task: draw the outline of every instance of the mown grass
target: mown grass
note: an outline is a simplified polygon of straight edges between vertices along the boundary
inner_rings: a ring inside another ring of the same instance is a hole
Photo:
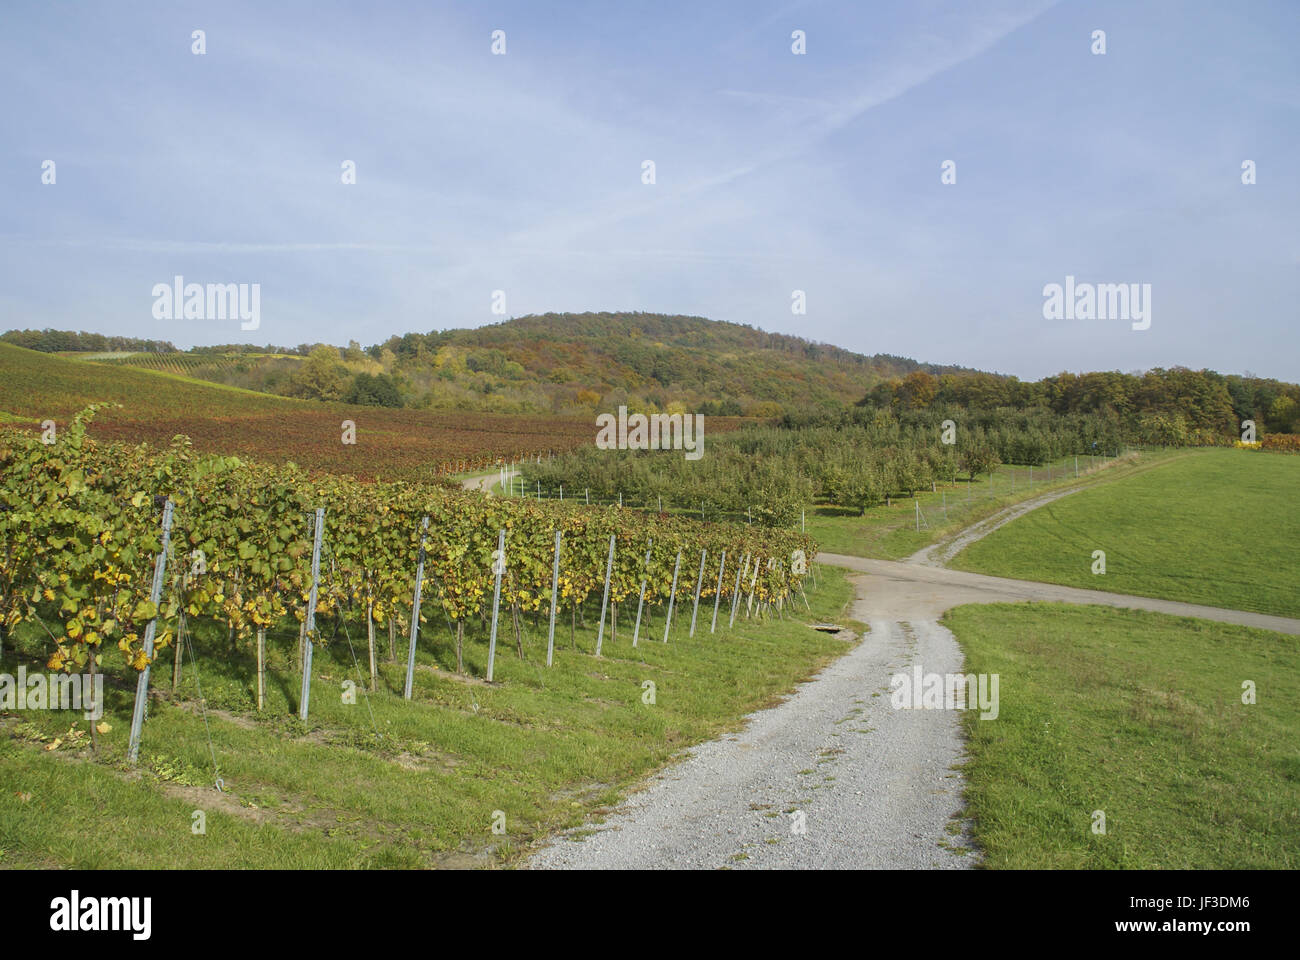
[[[1294,499],[1300,484],[1300,456],[1214,449],[1189,452],[1157,468],[1081,492],[1042,507],[1010,523],[959,553],[951,566],[996,575],[1289,616],[1300,616],[1300,590],[1296,589],[1295,571],[1300,568],[1300,514]],[[1093,574],[1093,551],[1105,551],[1105,575]]]
[[[965,718],[971,760],[965,765],[969,810],[987,867],[1099,869],[1295,868],[1300,865],[1300,759],[1295,748],[1300,727],[1300,679],[1295,638],[1271,632],[1145,612],[1055,605],[975,605],[955,608],[944,619],[966,653],[966,671],[1000,675],[1000,710],[997,719],[981,721],[973,710]],[[1255,683],[1257,703],[1242,704],[1244,681]],[[1094,811],[1105,814],[1105,834],[1093,833]]]
[[[1117,459],[1078,457],[1078,477],[1074,456],[1032,470],[1024,466],[1001,465],[991,479],[984,474],[972,482],[961,476],[956,484],[938,484],[938,491],[917,491],[915,498],[893,499],[890,504],[871,507],[861,517],[857,511],[822,504],[806,513],[807,532],[818,540],[821,549],[832,553],[897,561],[944,539],[1006,507],[1053,490],[1104,482],[1142,470],[1156,462],[1178,455],[1164,452],[1134,452]],[[925,523],[917,530],[914,500],[919,500]]]
[[[664,613],[656,608],[633,651],[629,610],[623,607],[617,640],[606,631],[602,658],[593,657],[598,597],[571,647],[567,616],[557,622],[555,664],[545,667],[546,618],[525,624],[525,660],[518,660],[506,616],[498,640],[495,684],[482,683],[488,646],[481,624],[466,633],[466,677],[455,676],[452,634],[435,606],[421,632],[412,702],[403,701],[406,643],[400,635],[392,662],[383,630],[378,691],[365,695],[367,655],[364,629],[347,624],[359,670],[341,628],[315,656],[309,721],[297,720],[296,630],[269,636],[267,709],[254,710],[255,669],[247,642],[231,651],[219,624],[198,625],[198,676],[206,702],[206,726],[190,659],[176,697],[170,696],[171,650],[156,662],[138,769],[124,764],[134,684],[106,650],[108,730],[96,758],[69,728],[88,729],[80,713],[36,711],[0,715],[0,867],[362,868],[511,865],[541,838],[604,809],[689,746],[736,728],[745,714],[773,702],[845,650],[847,645],[808,628],[807,620],[840,617],[853,593],[842,572],[825,568],[809,596],[812,612],[785,610],[785,619],[738,621],[729,631],[723,606],[717,635],[707,632],[713,610],[702,603],[695,638],[688,638],[690,608],[678,606],[670,643],[663,644]],[[4,649],[3,671],[42,670],[40,637],[25,631]],[[192,813],[206,813],[206,835],[191,833]],[[344,704],[343,681],[357,683],[356,704]],[[496,810],[504,814],[505,833],[491,832]],[[214,790],[214,757],[227,792]],[[653,705],[643,701],[647,680],[655,685]]]

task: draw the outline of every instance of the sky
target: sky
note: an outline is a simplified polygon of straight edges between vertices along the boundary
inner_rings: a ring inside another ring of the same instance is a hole
[[[62,3],[3,0],[0,20],[0,327],[80,329],[197,344],[377,343],[396,333],[467,327],[548,311],[654,311],[738,322],[846,347],[1037,378],[1066,370],[1134,370],[1181,365],[1300,381],[1300,54],[1300,4],[1042,0],[459,3]],[[187,282],[260,284],[260,328],[246,333],[235,319],[155,319],[153,287],[181,275]],[[1044,318],[1045,286],[1075,284],[1150,284],[1150,327],[1136,331],[1128,318]],[[494,31],[504,31],[504,53],[493,53]]]

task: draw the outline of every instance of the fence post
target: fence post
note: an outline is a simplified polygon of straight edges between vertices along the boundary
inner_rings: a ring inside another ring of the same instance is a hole
[[[721,593],[721,585],[725,568],[726,552],[724,549],[721,556],[717,584],[715,588],[715,602],[710,633],[713,634],[716,630],[716,625]]]
[[[596,650],[597,658],[601,655],[606,612],[610,587],[610,580],[615,548],[616,534],[611,534],[608,553],[600,620]]]
[[[128,746],[128,762],[133,764],[137,763],[143,721],[147,702],[150,671],[158,615],[153,616],[146,627],[143,644],[146,661],[144,669],[139,673]],[[156,610],[161,598],[174,506],[169,496],[165,501],[163,511],[161,549],[155,560],[154,573],[151,588],[150,599]],[[102,708],[102,704],[95,705]]]
[[[741,582],[748,565],[749,554],[747,552],[742,559],[742,565],[738,567],[735,585],[733,588],[733,597],[728,628],[734,627],[734,623],[737,610],[740,593],[740,588]]]
[[[555,538],[552,591],[547,656],[547,665],[549,668],[552,664],[557,601],[559,562],[562,539],[562,530],[556,529]]]
[[[408,648],[408,660],[404,691],[404,699],[408,700],[412,698],[414,668],[415,664],[415,654],[418,638],[420,611],[422,602],[422,585],[425,557],[425,543],[429,517],[425,516],[422,522],[417,559],[417,568],[413,596],[411,621]]]
[[[316,509],[312,569],[312,584],[309,596],[304,647],[302,688],[300,698],[300,719],[306,721],[309,708],[310,682],[313,653],[312,633],[315,627],[315,613],[318,595],[320,554],[323,529],[324,508]]]
[[[634,649],[637,645],[644,598],[645,594],[648,571],[648,566],[651,554],[653,541],[651,537],[648,542],[648,544],[640,587],[636,620],[632,645]]]
[[[490,633],[489,656],[486,678],[488,682],[492,682],[494,674],[494,664],[498,627],[500,594],[501,582],[505,567],[505,529],[499,530],[498,547],[494,557],[493,570],[495,580],[493,610]]]
[[[702,587],[702,581],[707,554],[707,550],[702,548],[701,560],[697,582],[697,586],[694,597],[694,602],[689,636],[693,638],[697,617],[699,599]]]
[[[680,565],[681,557],[681,550],[679,549],[676,558],[670,594],[670,600],[667,613],[664,636],[664,643],[668,643],[668,639],[675,597],[675,593]]]

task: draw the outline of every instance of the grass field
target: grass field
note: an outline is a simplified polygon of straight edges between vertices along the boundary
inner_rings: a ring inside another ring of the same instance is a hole
[[[894,499],[891,504],[871,507],[861,516],[858,511],[822,505],[806,513],[806,531],[817,539],[821,548],[827,552],[897,561],[1013,504],[1050,491],[1127,476],[1170,454],[1156,452],[1125,454],[1120,460],[1079,457],[1077,478],[1074,457],[1033,469],[1023,466],[1001,465],[991,479],[985,475],[970,483],[963,477],[954,485],[939,485],[937,491],[924,490],[916,493],[925,522],[918,531],[914,499]]]
[[[496,458],[570,448],[594,440],[592,420],[579,418],[469,414],[354,406],[289,399],[200,381],[157,370],[71,359],[0,344],[0,408],[7,422],[25,421],[35,426],[47,417],[60,422],[92,401],[121,403],[123,409],[102,411],[91,433],[101,438],[166,446],[177,433],[190,436],[199,451],[254,457],[273,464],[292,461],[307,469],[385,479],[429,479],[464,461],[469,468],[493,462]],[[343,445],[341,423],[347,418],[357,423],[357,444]]]
[[[1083,491],[1042,507],[1010,523],[958,554],[951,566],[985,573],[1288,616],[1300,616],[1300,592],[1295,581],[1300,565],[1300,513],[1295,500],[1300,487],[1300,456],[1215,449],[1187,452],[1156,469]],[[1092,574],[1094,550],[1105,551],[1105,575]]]
[[[841,572],[825,568],[809,597],[813,612],[796,619],[744,622],[709,636],[710,610],[701,609],[695,638],[688,638],[689,610],[679,606],[670,643],[662,644],[663,611],[655,609],[633,651],[629,610],[623,609],[617,640],[606,632],[603,658],[594,658],[595,623],[576,629],[577,650],[571,648],[567,617],[557,625],[555,666],[545,668],[546,620],[525,626],[526,660],[518,660],[511,640],[499,640],[496,684],[455,676],[451,633],[435,606],[421,632],[412,702],[403,701],[406,643],[399,634],[395,662],[388,661],[384,631],[378,692],[367,696],[342,631],[316,655],[310,721],[297,720],[296,630],[268,637],[269,701],[261,716],[254,709],[254,668],[247,642],[231,653],[217,624],[200,624],[198,676],[207,705],[212,744],[209,748],[193,667],[188,658],[178,695],[170,696],[170,650],[156,664],[138,771],[124,765],[134,684],[119,671],[107,685],[109,731],[100,737],[100,758],[92,760],[85,736],[68,732],[74,720],[86,731],[81,714],[33,710],[0,714],[0,867],[352,868],[508,865],[550,831],[579,825],[689,746],[737,727],[740,717],[792,691],[795,684],[847,649],[845,643],[809,629],[804,621],[840,617],[852,593]],[[27,635],[24,658],[7,645],[0,671],[41,670],[39,636]],[[475,676],[484,673],[487,643],[478,626],[467,635],[466,667]],[[364,675],[367,659],[364,629],[352,622],[349,633]],[[206,813],[206,835],[191,833],[192,812]],[[357,681],[356,704],[343,703],[342,683]],[[227,792],[213,790],[215,758]],[[504,816],[504,833],[491,832],[496,810]],[[647,680],[655,685],[653,705],[644,702]],[[590,623],[598,618],[598,599],[585,613]]]
[[[1265,631],[1143,612],[1055,605],[973,605],[951,610],[944,621],[964,647],[967,672],[1000,674],[1000,710],[997,719],[981,721],[973,710],[966,717],[970,759],[967,766],[969,812],[988,867],[1097,869],[1297,868],[1300,864],[1300,760],[1294,747],[1300,718],[1300,677],[1295,638]],[[1242,704],[1243,680],[1256,684],[1257,704]],[[1104,811],[1106,834],[1093,833],[1093,812]]]

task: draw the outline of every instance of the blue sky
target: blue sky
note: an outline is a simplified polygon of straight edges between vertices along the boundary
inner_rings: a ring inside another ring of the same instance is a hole
[[[0,326],[75,328],[200,343],[378,342],[393,333],[489,324],[492,291],[505,290],[508,316],[549,311],[640,310],[703,315],[838,344],[1038,378],[1058,371],[1182,365],[1300,380],[1300,55],[1300,4],[1293,2],[971,2],[525,3],[6,3],[0,11]],[[236,321],[154,320],[152,286],[179,274],[194,283],[261,283],[261,329],[244,334]],[[1081,282],[1152,284],[1152,327],[1135,332],[1125,320],[1044,320],[1043,287],[1069,275]],[[792,290],[806,291],[807,315],[791,314]],[[207,54],[191,54],[192,30],[205,30]],[[1241,184],[1242,160],[1255,161],[1258,183]],[[340,183],[342,161],[356,162],[357,184]],[[1091,53],[1093,30],[1106,30],[1106,55]],[[943,161],[956,162],[957,184],[939,182]],[[806,31],[806,55],[790,52],[794,29]],[[41,184],[41,163],[55,160],[57,183]],[[495,29],[506,31],[506,55],[490,53]],[[641,183],[645,159],[656,162],[656,184]]]

